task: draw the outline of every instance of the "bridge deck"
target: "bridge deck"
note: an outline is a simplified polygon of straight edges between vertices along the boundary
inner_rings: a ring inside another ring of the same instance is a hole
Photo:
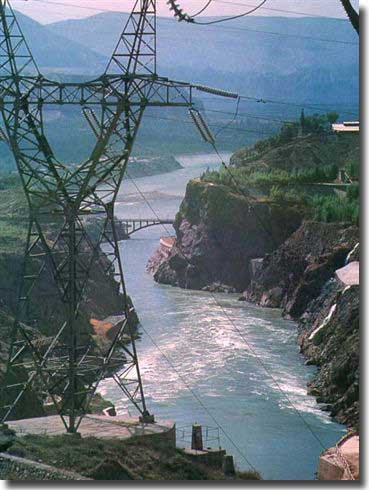
[[[174,219],[158,219],[136,218],[129,218],[125,219],[120,219],[116,221],[123,230],[123,234],[127,237],[138,231],[149,227],[163,225],[173,225],[175,221]]]

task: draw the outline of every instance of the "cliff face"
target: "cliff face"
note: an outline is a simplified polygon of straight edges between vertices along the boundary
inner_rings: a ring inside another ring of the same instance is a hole
[[[359,231],[357,227],[336,223],[323,223],[307,221],[272,254],[264,256],[261,265],[255,273],[245,293],[246,299],[264,306],[284,308],[284,314],[296,319],[305,311],[309,302],[319,295],[324,284],[331,278],[335,271],[344,265],[347,256],[359,240]]]
[[[201,289],[219,284],[240,292],[246,288],[250,280],[249,260],[253,258],[259,257],[271,251],[283,242],[291,233],[297,229],[301,221],[301,215],[295,207],[286,207],[265,202],[259,202],[250,206],[242,195],[235,194],[228,187],[197,181],[190,181],[187,187],[186,195],[176,218],[175,227],[177,236],[170,253],[159,262],[153,270],[156,282],[192,289]]]
[[[317,397],[317,401],[324,404],[326,409],[339,421],[357,429],[359,422],[359,356],[360,343],[359,329],[360,301],[359,286],[355,285],[344,288],[333,278],[323,290],[317,299],[310,304],[307,311],[299,321],[300,335],[299,339],[301,350],[311,363],[315,364],[320,367],[317,373],[308,385],[309,392]]]
[[[242,298],[265,306],[282,308],[284,315],[298,322],[300,348],[308,362],[320,367],[307,388],[328,411],[339,421],[356,429],[359,418],[359,290],[358,281],[349,286],[336,275],[349,261],[359,261],[359,227],[343,223],[325,223],[310,221],[301,222],[301,216],[296,208],[259,202],[250,208],[243,196],[234,194],[223,186],[194,181],[188,184],[186,195],[176,219],[175,227],[177,235],[170,252],[156,254],[149,265],[156,281],[186,288],[199,289],[244,291]]]
[[[358,267],[354,267],[354,280],[345,284],[336,273],[352,260],[358,265],[359,255],[359,232],[358,227],[335,223],[306,222],[272,254],[265,257],[254,273],[251,283],[244,294],[246,299],[265,306],[282,307],[285,315],[298,321],[300,347],[302,352],[308,359],[308,363],[317,365],[319,369],[308,386],[309,392],[317,397],[318,402],[339,421],[357,429],[359,420],[359,287],[356,272]]]

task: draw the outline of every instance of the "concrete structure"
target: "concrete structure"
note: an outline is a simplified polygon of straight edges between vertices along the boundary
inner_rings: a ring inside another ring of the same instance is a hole
[[[172,236],[167,236],[169,237],[161,237],[160,240],[160,245],[163,247],[168,249],[169,251],[172,248],[176,237]]]
[[[78,432],[83,437],[128,439],[135,436],[141,436],[160,435],[174,447],[176,443],[175,426],[174,422],[170,421],[158,421],[155,423],[142,423],[135,419],[122,416],[111,417],[95,415],[87,415],[82,421]],[[15,431],[19,437],[27,434],[52,436],[65,434],[65,428],[59,415],[13,421],[9,421],[8,426]]]
[[[226,450],[220,448],[218,449],[213,449],[209,448],[203,451],[190,449],[191,448],[185,448],[184,451],[185,454],[194,461],[198,463],[201,463],[208,466],[220,469],[223,467],[223,461],[226,454]]]
[[[192,427],[192,433],[191,448],[192,450],[203,451],[203,443],[202,430],[202,426],[195,423]]]
[[[350,435],[343,437],[336,446],[325,451],[321,456],[319,460],[318,479],[327,481],[338,480],[359,480],[359,465],[360,455],[359,451],[360,443],[358,435]]]
[[[195,462],[199,463],[219,469],[222,469],[223,465],[223,461],[227,451],[220,447],[219,428],[203,427],[198,424],[192,424],[190,435],[191,444],[191,448],[187,447],[183,449],[185,454]],[[186,427],[178,430],[182,432],[182,439],[183,441],[187,440]],[[216,441],[219,447],[216,449],[209,447],[204,447],[210,445],[208,444]]]
[[[234,460],[232,455],[225,455],[223,459],[223,470],[224,474],[228,476],[232,476],[236,474],[235,469]]]
[[[360,125],[359,121],[347,121],[345,122],[332,124],[332,129],[334,132],[343,133],[341,132],[350,133],[358,133],[360,130]]]

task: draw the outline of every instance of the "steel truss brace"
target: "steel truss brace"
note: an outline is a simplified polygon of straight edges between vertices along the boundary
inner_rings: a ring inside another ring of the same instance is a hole
[[[31,388],[39,392],[41,399],[50,401],[61,418],[68,432],[76,432],[87,413],[99,383],[104,377],[111,376],[145,422],[153,420],[146,406],[132,324],[133,309],[126,292],[123,269],[114,219],[114,206],[146,107],[192,107],[194,85],[158,76],[156,72],[156,0],[137,0],[120,37],[105,73],[92,81],[77,83],[62,83],[47,79],[40,73],[8,0],[0,0],[0,110],[4,135],[14,155],[29,207],[29,228],[16,318],[12,330],[7,369],[0,399],[5,402],[0,410],[0,419],[4,421],[11,417],[22,397]],[[80,107],[96,139],[89,158],[74,168],[57,160],[45,134],[43,117],[44,109],[50,105],[75,105]],[[122,289],[120,310],[111,312],[115,323],[109,342],[102,343],[91,327],[83,323],[83,312],[88,302],[89,280],[98,273],[103,286],[116,295],[118,282]],[[47,327],[48,335],[43,335],[42,314],[35,304],[51,309]],[[101,251],[102,242],[110,248],[106,255]]]

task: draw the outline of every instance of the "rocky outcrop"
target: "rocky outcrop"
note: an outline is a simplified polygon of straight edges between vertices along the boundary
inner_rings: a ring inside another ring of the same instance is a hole
[[[284,308],[284,314],[293,318],[299,318],[306,309],[310,301],[317,297],[325,283],[332,277],[335,271],[344,265],[348,255],[359,241],[359,231],[357,227],[344,224],[307,221],[294,233],[272,254],[264,256],[262,264],[254,274],[245,294],[246,299],[264,306]]]
[[[256,302],[264,306],[281,307],[285,315],[298,321],[300,347],[309,364],[314,364],[320,367],[308,386],[309,392],[339,421],[356,428],[359,420],[359,279],[358,270],[359,248],[359,232],[358,227],[335,223],[304,222],[301,227],[272,254],[266,256],[257,267],[252,263],[253,278],[245,294],[245,299]]]
[[[241,291],[246,288],[250,280],[249,260],[271,252],[287,238],[301,224],[301,215],[297,208],[261,202],[250,204],[244,196],[234,193],[228,187],[193,180],[188,183],[185,197],[175,221],[176,239],[168,255],[152,271],[157,282],[193,289],[212,288],[220,284],[222,289]]]
[[[360,440],[358,434],[348,434],[333,447],[328,449],[323,452],[319,459],[319,463],[317,475],[318,480],[332,481],[335,480],[360,480]]]
[[[319,369],[308,385],[309,392],[317,397],[318,402],[324,404],[326,409],[340,422],[347,424],[351,427],[357,428],[359,421],[359,368],[360,336],[359,327],[360,307],[359,303],[360,297],[359,286],[348,286],[343,289],[336,279],[332,279],[326,286],[316,300],[311,303],[299,322],[299,341],[302,353],[308,358],[310,363],[318,365]]]

